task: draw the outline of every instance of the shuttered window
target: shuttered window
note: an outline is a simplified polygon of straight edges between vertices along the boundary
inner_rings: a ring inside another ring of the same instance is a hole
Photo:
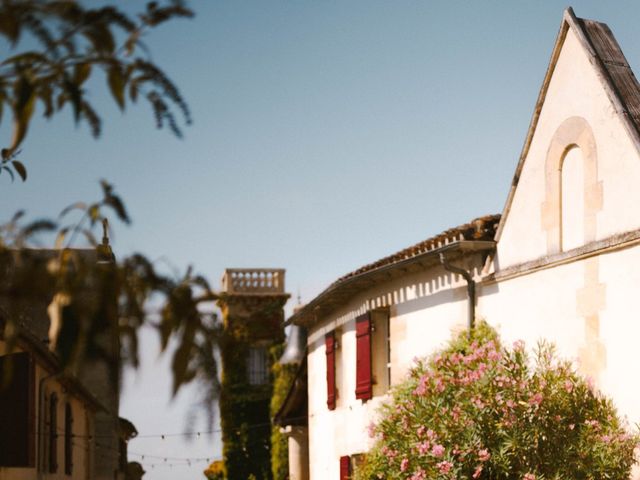
[[[48,440],[49,446],[49,473],[56,473],[58,468],[57,458],[58,426],[57,416],[58,400],[57,394],[52,392],[49,403],[49,436]]]
[[[65,475],[72,475],[73,459],[72,453],[73,443],[72,439],[73,437],[72,428],[73,430],[73,414],[71,405],[68,402],[65,407],[65,414],[64,447]]]
[[[356,324],[356,398],[366,400],[372,398],[372,372],[371,349],[371,317],[369,313],[357,317]]]
[[[331,332],[325,335],[326,363],[327,398],[327,405],[329,410],[334,410],[336,407],[336,365],[335,361],[336,349],[335,332]]]
[[[350,457],[348,456],[344,456],[340,457],[340,480],[349,480],[351,473],[351,466]]]
[[[0,467],[35,467],[35,368],[32,357],[27,352],[20,352],[0,357]]]

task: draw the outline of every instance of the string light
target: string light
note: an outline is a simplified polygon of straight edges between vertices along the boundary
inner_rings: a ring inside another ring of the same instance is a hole
[[[202,435],[209,435],[223,432],[221,428],[204,431],[179,432],[171,433],[140,434],[130,439],[130,441],[144,438],[159,438],[163,440],[169,439],[171,437],[194,437],[201,438]],[[77,438],[87,438],[90,440],[101,438],[111,438],[114,436],[110,434],[91,434],[93,435],[72,433],[72,437]],[[244,429],[250,429],[261,428],[274,425],[270,422],[244,425]],[[293,421],[302,420],[309,418],[313,418],[316,415],[310,414],[312,415],[290,418],[289,420]],[[49,435],[48,431],[42,432],[34,432],[34,435]],[[65,433],[63,429],[57,428],[57,432],[61,435]]]

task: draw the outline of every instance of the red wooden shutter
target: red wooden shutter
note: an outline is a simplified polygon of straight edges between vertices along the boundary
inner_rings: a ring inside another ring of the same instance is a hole
[[[372,398],[372,376],[371,353],[371,321],[370,314],[367,313],[356,318],[356,349],[357,353],[356,366],[356,398],[366,400]]]
[[[326,361],[327,398],[327,405],[330,411],[336,409],[336,393],[335,370],[335,333],[333,331],[325,335]]]
[[[348,456],[344,456],[340,457],[340,480],[349,480],[351,473],[351,468],[350,457]]]

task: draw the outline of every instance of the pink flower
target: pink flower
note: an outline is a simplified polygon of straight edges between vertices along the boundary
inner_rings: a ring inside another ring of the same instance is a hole
[[[426,480],[426,474],[422,468],[419,468],[418,470],[414,472],[414,473],[410,478],[410,480]]]
[[[477,478],[479,477],[483,469],[483,468],[480,464],[475,470],[472,476],[472,478],[476,479]]]
[[[488,450],[489,449],[482,449],[478,451],[478,459],[482,462],[488,461],[491,456],[491,455]]]
[[[531,473],[526,473],[528,474],[525,474],[522,480],[536,480],[536,476],[535,475]]]
[[[408,469],[409,464],[409,460],[407,458],[403,458],[401,462],[400,469],[403,473],[404,472]]]
[[[518,340],[513,343],[513,349],[517,351],[521,351],[524,350],[525,344],[523,340]],[[528,480],[530,479],[526,479],[524,480]]]
[[[436,466],[438,467],[440,473],[448,473],[454,465],[450,462],[446,461],[441,461],[443,462],[439,462]]]
[[[536,393],[529,398],[528,402],[530,405],[534,405],[539,406],[541,403],[543,399],[543,395],[540,393]]]
[[[367,428],[368,430],[368,434],[370,438],[374,438],[376,433],[375,424],[372,422],[370,422]]]
[[[430,449],[430,445],[428,441],[426,441],[419,443],[417,446],[418,452],[422,455],[426,454],[429,450]]]
[[[501,359],[501,353],[496,350],[490,350],[488,353],[487,358],[491,361],[495,362]]]
[[[431,452],[433,456],[437,457],[441,457],[444,453],[445,452],[445,448],[441,445],[439,444],[435,444],[437,445],[434,445]]]

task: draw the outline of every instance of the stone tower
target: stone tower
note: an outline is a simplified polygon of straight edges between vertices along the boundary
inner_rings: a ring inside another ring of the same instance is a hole
[[[273,388],[273,381],[270,366],[280,355],[285,336],[284,331],[284,305],[289,297],[284,288],[284,269],[226,269],[222,281],[222,290],[218,303],[222,313],[224,332],[221,344],[222,382],[220,405],[224,463],[227,479],[242,479],[271,480],[270,458],[271,444],[270,404]]]

